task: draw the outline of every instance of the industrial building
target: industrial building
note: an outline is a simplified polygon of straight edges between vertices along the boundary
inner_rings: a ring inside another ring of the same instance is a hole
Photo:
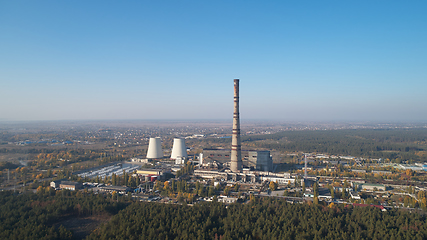
[[[135,158],[131,158],[130,161],[134,163],[142,163],[146,164],[149,163],[149,159],[145,158],[137,157],[133,157]]]
[[[50,185],[51,187],[56,189],[60,187],[61,181],[64,181],[64,179],[59,180],[51,181]]]
[[[149,169],[145,169],[137,170],[136,173],[140,178],[143,181],[149,181],[153,182],[157,180],[161,180],[164,179],[166,173],[170,173],[170,168],[153,168]]]
[[[131,190],[129,187],[123,186],[100,186],[102,187],[98,187],[98,190],[102,192],[106,192],[111,193],[115,192],[119,194],[125,194]]]
[[[244,150],[242,150],[241,155],[243,159],[242,161],[242,165],[247,167],[251,167],[254,169],[261,171],[273,171],[273,161],[269,151]],[[203,162],[216,161],[223,163],[230,162],[231,149],[203,149],[203,158],[204,156]]]
[[[377,191],[384,191],[386,190],[386,186],[382,184],[378,184],[364,183],[360,183],[352,182],[353,186],[356,190],[360,190]]]
[[[260,176],[259,178],[261,182],[267,181],[271,182],[275,182],[281,185],[291,184],[295,184],[295,179],[293,178],[288,178],[272,176]]]
[[[82,183],[69,181],[61,181],[61,184],[60,182],[59,187],[62,189],[73,190],[77,190],[82,188]]]
[[[224,171],[216,171],[198,170],[194,170],[194,175],[206,179],[210,179],[214,180],[215,179],[223,181],[233,181],[235,182],[240,181],[246,183],[246,182],[251,183],[270,181],[277,182],[278,184],[285,185],[290,183],[293,184],[295,183],[295,178],[291,178],[290,173],[275,173],[259,171],[248,171],[244,170],[239,173],[235,173],[228,170],[228,172]]]
[[[237,202],[238,198],[233,197],[223,196],[222,195],[218,197],[217,201],[220,202],[227,204],[231,204]]]
[[[272,171],[273,169],[273,163],[272,158],[270,154],[270,151],[248,151],[248,160],[249,166],[254,165],[256,170],[265,171]]]
[[[143,170],[138,170],[135,172],[139,175],[162,175],[163,173],[163,171],[158,169],[141,169]]]

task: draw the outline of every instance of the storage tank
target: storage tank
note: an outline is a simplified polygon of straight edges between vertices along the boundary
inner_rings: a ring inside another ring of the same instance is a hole
[[[174,138],[173,146],[171,155],[171,159],[175,160],[178,157],[185,158],[189,157],[187,155],[187,150],[185,144],[185,139],[179,138]]]
[[[161,141],[160,137],[156,137],[154,138],[150,138],[149,143],[147,154],[147,159],[152,159],[163,158],[163,153],[161,145]]]

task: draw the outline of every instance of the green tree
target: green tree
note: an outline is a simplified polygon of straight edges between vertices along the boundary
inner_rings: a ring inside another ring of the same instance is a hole
[[[118,185],[117,182],[117,177],[115,173],[113,173],[112,176],[112,183],[114,186]]]
[[[313,191],[314,199],[313,199],[315,204],[318,203],[319,190],[319,186],[317,182],[315,182],[313,186]]]
[[[225,196],[228,196],[230,191],[230,189],[228,186],[224,188],[224,192],[223,192]]]
[[[138,186],[140,185],[140,179],[138,175],[137,174],[135,181],[136,180],[135,182],[137,187]]]
[[[343,199],[347,199],[347,192],[345,188],[343,188],[341,194],[341,198]]]
[[[214,192],[214,187],[213,186],[209,186],[208,191],[208,196],[210,197],[214,195],[215,191]]]
[[[313,203],[317,205],[319,203],[318,196],[314,196],[313,201]]]

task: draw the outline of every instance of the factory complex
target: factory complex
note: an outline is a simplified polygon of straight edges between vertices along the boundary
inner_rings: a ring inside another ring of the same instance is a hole
[[[198,169],[194,170],[194,175],[201,178],[212,179],[216,179],[226,181],[256,183],[256,182],[273,181],[285,184],[294,183],[295,179],[291,178],[289,174],[273,174],[273,161],[269,151],[245,150],[241,150],[240,129],[239,98],[239,79],[234,79],[234,108],[232,130],[232,141],[230,149],[203,149],[203,152],[193,158],[193,165],[198,157]],[[163,173],[168,172],[173,172],[180,169],[179,166],[186,164],[189,159],[184,138],[174,138],[170,158],[176,166],[170,166],[171,171],[168,170],[167,164],[163,164],[163,167],[151,169],[138,170],[136,173],[148,180],[154,177],[160,179]],[[147,163],[154,160],[158,160],[161,165],[164,155],[162,147],[161,138],[157,136],[149,139],[149,144],[146,157],[145,159],[134,159],[131,161]]]
[[[315,153],[304,154],[304,165],[295,164],[293,169],[304,169],[304,174],[299,170],[291,174],[284,169],[280,169],[280,164],[273,164],[273,158],[270,150],[242,149],[240,131],[239,92],[239,80],[234,78],[234,107],[232,127],[231,146],[211,147],[199,148],[191,154],[186,145],[186,138],[179,134],[173,135],[173,139],[167,139],[164,148],[160,134],[149,138],[146,156],[132,157],[129,162],[116,162],[72,173],[82,180],[87,181],[83,184],[64,180],[52,181],[51,186],[56,189],[76,190],[86,188],[98,193],[108,193],[129,194],[142,201],[154,201],[171,198],[178,201],[183,202],[183,188],[186,192],[187,202],[194,203],[193,197],[197,195],[200,201],[212,201],[213,196],[219,196],[217,200],[228,204],[234,202],[238,199],[247,200],[249,196],[255,195],[284,197],[288,200],[294,202],[303,202],[309,199],[315,200],[336,201],[333,199],[347,199],[351,201],[358,201],[362,198],[356,193],[360,191],[372,194],[376,197],[388,198],[390,188],[397,189],[394,194],[404,197],[408,196],[415,198],[414,194],[404,192],[411,186],[403,185],[394,185],[382,182],[367,183],[363,177],[367,174],[379,176],[394,174],[391,170],[381,169],[377,170],[373,169],[369,172],[365,169],[349,168],[348,172],[349,176],[338,178],[334,170],[340,167],[347,167],[350,160],[360,165],[361,159],[350,156],[340,157]],[[413,171],[423,171],[427,165],[413,166],[408,166],[400,164],[409,174]],[[315,170],[323,173],[307,176],[308,163],[316,163],[322,161],[325,166],[311,165],[311,175]],[[194,138],[190,144],[198,143],[198,138]],[[159,196],[162,191],[162,197]]]

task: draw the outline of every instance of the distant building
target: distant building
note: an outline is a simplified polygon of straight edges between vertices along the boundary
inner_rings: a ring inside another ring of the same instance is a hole
[[[228,204],[235,203],[238,199],[238,198],[223,196],[219,196],[218,198],[218,202],[226,203]]]
[[[358,200],[360,200],[361,199],[360,195],[353,191],[350,191],[350,194],[351,198]]]
[[[205,160],[215,161],[222,162],[222,163],[230,161],[230,159],[231,149],[204,149],[203,151],[203,155]],[[242,154],[243,156],[243,153]]]
[[[287,178],[272,176],[261,176],[259,177],[261,181],[262,182],[266,181],[275,182],[279,184],[284,185],[290,183],[294,184],[295,183],[295,179],[291,178]]]
[[[51,187],[56,189],[57,188],[61,187],[60,186],[61,181],[64,181],[62,180],[54,180],[56,181],[52,181],[50,184]]]
[[[386,190],[386,186],[382,184],[378,184],[362,183],[354,183],[353,181],[353,186],[356,190],[360,190],[377,191],[384,191]]]
[[[140,169],[142,170],[137,170],[136,174],[137,173],[139,175],[161,175],[163,174],[162,170],[156,169]]]
[[[82,188],[82,183],[69,181],[61,181],[61,184],[60,182],[59,187],[62,189],[73,190],[77,190]]]
[[[248,162],[255,165],[255,169],[259,170],[260,171],[273,171],[273,163],[272,158],[270,155],[270,151],[248,151],[248,156],[249,154],[248,161]]]
[[[182,165],[186,163],[186,157],[177,156],[175,159],[175,164],[178,165]]]
[[[376,170],[372,170],[373,175],[374,174],[387,175],[392,174],[392,172],[390,171],[386,171]]]
[[[256,182],[273,181],[279,184],[288,184],[289,182],[294,183],[295,179],[290,177],[290,173],[273,173],[269,172],[251,171],[245,171],[242,173],[232,173],[230,170],[226,171],[222,171],[200,170],[194,170],[194,175],[202,178],[209,179],[219,179],[225,181],[231,180],[235,182],[237,181],[248,182],[252,182],[252,183]]]
[[[203,178],[210,179],[214,179],[218,178],[222,179],[227,180],[229,179],[229,175],[227,173],[223,172],[214,171],[200,170],[194,170],[194,175]]]
[[[131,162],[145,163],[147,163],[150,161],[147,159],[134,157],[134,158],[129,159],[131,160]]]
[[[262,171],[273,171],[273,161],[269,151],[242,150],[241,153],[243,164],[248,167],[252,167],[257,170]],[[211,161],[217,161],[223,163],[229,162],[231,158],[230,155],[232,150],[229,149],[204,149],[203,152],[204,162]]]
[[[405,170],[409,169],[415,171],[426,171],[427,169],[425,168],[413,165],[399,164],[397,168],[399,168]]]
[[[131,190],[129,187],[115,186],[102,186],[98,188],[99,190],[99,191],[111,193],[115,192],[121,194],[125,194]]]

